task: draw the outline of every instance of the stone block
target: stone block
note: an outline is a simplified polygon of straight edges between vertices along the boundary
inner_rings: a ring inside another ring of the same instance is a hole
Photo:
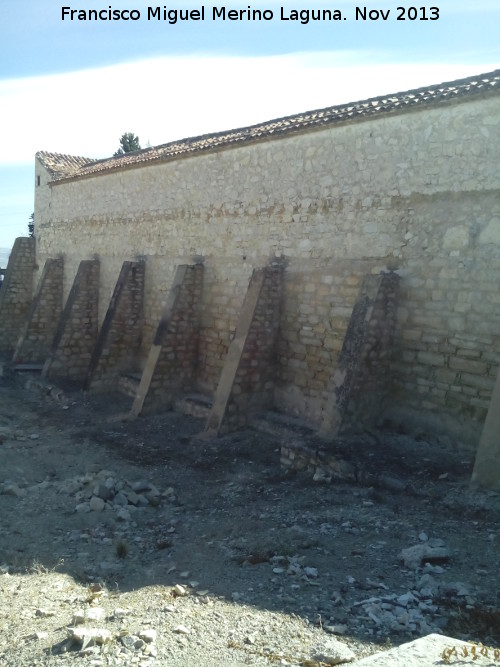
[[[500,217],[496,216],[491,218],[488,223],[485,227],[481,232],[478,239],[480,244],[490,244],[500,246]]]
[[[463,384],[478,388],[487,390],[488,392],[492,392],[495,382],[494,377],[490,376],[482,376],[464,372],[461,375],[461,381]]]
[[[447,359],[444,355],[430,352],[426,352],[420,351],[417,356],[418,361],[423,364],[441,367],[445,367]]]
[[[469,373],[481,375],[486,375],[488,368],[487,364],[482,361],[471,360],[458,357],[452,357],[449,361],[449,368],[453,370],[462,371]]]

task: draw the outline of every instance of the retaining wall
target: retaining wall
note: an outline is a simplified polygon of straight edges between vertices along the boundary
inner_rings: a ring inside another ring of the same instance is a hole
[[[50,176],[39,161],[35,168],[41,184],[36,188],[37,262],[62,254],[65,261],[64,289],[67,295],[80,260],[99,254],[101,263],[99,320],[103,318],[123,261],[146,260],[142,358],[147,354],[177,265],[203,261],[204,269],[197,383],[202,391],[214,394],[252,272],[279,257],[286,266],[284,271],[274,400],[276,408],[302,417],[319,427],[329,399],[329,384],[336,367],[352,310],[364,277],[394,270],[401,278],[384,414],[392,419],[415,420],[474,443],[484,422],[500,360],[500,107],[497,97],[474,97],[436,106],[377,116],[287,136],[186,156],[180,158],[49,185]]]

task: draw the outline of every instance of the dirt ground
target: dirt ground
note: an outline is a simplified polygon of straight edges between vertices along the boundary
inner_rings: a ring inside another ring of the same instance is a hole
[[[342,442],[346,455],[371,471],[389,474],[404,485],[316,483],[307,474],[290,474],[280,468],[280,448],[284,438],[249,430],[217,439],[201,439],[202,421],[172,412],[125,422],[112,419],[130,406],[130,399],[118,396],[89,396],[77,391],[59,395],[25,387],[28,376],[0,377],[0,666],[7,667],[46,665],[168,665],[329,665],[350,661],[433,632],[500,646],[500,495],[468,489],[474,454],[438,444],[424,434],[417,438],[400,433],[378,432]]]

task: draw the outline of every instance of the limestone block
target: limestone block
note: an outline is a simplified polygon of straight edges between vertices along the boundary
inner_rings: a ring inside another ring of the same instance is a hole
[[[479,236],[479,244],[494,244],[500,246],[500,217],[493,217],[488,223]]]
[[[449,365],[450,369],[468,372],[469,373],[474,373],[480,375],[485,375],[488,369],[487,364],[481,361],[472,360],[456,357],[450,359]]]
[[[443,248],[450,250],[457,250],[465,248],[469,245],[470,236],[469,229],[464,226],[455,226],[450,228],[445,232],[443,240]]]

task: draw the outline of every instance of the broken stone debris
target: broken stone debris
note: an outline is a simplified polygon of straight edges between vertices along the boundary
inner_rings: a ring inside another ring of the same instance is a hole
[[[173,591],[173,595],[177,597],[183,597],[188,595],[189,593],[187,589],[183,586],[179,584],[178,584],[174,586]]]
[[[344,624],[334,624],[332,625],[324,625],[323,628],[325,631],[332,634],[343,635],[348,631],[348,626]]]
[[[93,512],[98,513],[108,510],[114,510],[119,521],[130,521],[132,512],[149,506],[158,507],[163,499],[173,503],[176,499],[173,488],[169,486],[162,494],[154,484],[146,480],[136,482],[120,479],[111,471],[104,470],[95,473],[90,472],[60,482],[47,480],[28,487],[26,481],[18,482],[7,480],[0,483],[0,494],[21,498],[27,497],[28,492],[40,492],[55,487],[58,493],[74,496],[76,501],[74,512],[82,514]]]
[[[107,592],[99,583],[88,587],[86,602],[81,609],[74,612],[71,627],[67,628],[68,638],[64,651],[77,648],[80,656],[89,655],[101,660],[107,655],[114,655],[119,664],[138,664],[142,666],[158,655],[157,643],[157,631],[151,627],[154,623],[149,618],[143,618],[138,627],[129,629],[130,620],[127,616],[133,616],[135,610],[116,607],[106,615],[104,608],[97,604]],[[422,633],[428,628],[439,627],[432,622],[440,612],[430,596],[426,597],[419,588],[420,582],[413,589],[400,594],[384,594],[366,598],[352,604],[350,609],[346,609],[351,621],[347,624],[321,625],[324,632],[323,638],[316,636],[307,658],[320,663],[334,665],[351,663],[356,657],[354,652],[343,642],[332,637],[333,634],[350,634],[360,621],[367,627],[373,627],[387,637],[395,630]],[[192,623],[194,616],[187,610],[187,618],[177,618],[167,629],[178,644],[189,645],[199,630]],[[235,641],[239,644],[261,647],[261,634],[254,632],[243,636],[235,634]],[[444,583],[438,589],[441,593],[446,589],[451,594],[466,595],[466,587],[458,582],[454,584]],[[427,585],[430,577],[444,573],[443,567],[427,565],[420,581]],[[162,611],[174,612],[181,608],[186,612],[185,601],[179,600],[176,605],[165,606]],[[42,617],[49,616],[50,612],[40,606],[35,615]],[[109,630],[105,624],[109,621],[119,621],[119,627],[113,625]],[[190,601],[198,603],[198,596],[191,596]],[[214,615],[224,621],[224,616],[215,611]],[[179,592],[187,590],[177,584]],[[171,594],[175,597],[174,588],[170,588]],[[306,656],[299,659],[305,663]],[[285,570],[281,576],[287,577]],[[274,647],[269,652],[277,651]]]
[[[469,589],[460,582],[440,582],[435,578],[446,572],[441,565],[433,565],[430,561],[446,563],[451,557],[451,553],[441,539],[429,539],[426,535],[427,541],[403,551],[400,557],[415,570],[422,568],[424,573],[417,576],[417,580],[413,588],[402,594],[384,594],[370,597],[352,604],[349,608],[343,607],[352,622],[347,625],[342,617],[340,624],[336,618],[323,619],[322,626],[327,633],[341,635],[354,627],[361,628],[377,636],[389,636],[394,633],[410,635],[415,635],[441,632],[447,621],[435,599],[439,597],[454,598],[460,603],[475,604],[474,600]],[[322,577],[316,568],[304,565],[303,558],[274,555],[269,560],[273,574],[284,576],[292,576],[311,585],[320,586]],[[369,587],[389,591],[388,587],[367,578],[366,582]],[[348,586],[355,586],[359,583],[350,574],[347,578]],[[339,593],[335,603],[343,603],[343,598]]]
[[[426,564],[424,573],[420,578],[413,589],[402,594],[390,594],[375,596],[356,602],[351,606],[350,614],[356,616],[356,622],[370,628],[379,636],[388,636],[392,633],[423,635],[431,633],[441,633],[448,620],[448,616],[443,614],[437,601],[442,597],[456,600],[457,605],[468,604],[475,604],[475,600],[472,596],[469,588],[461,582],[438,582],[433,575],[438,575],[444,573],[443,567]]]
[[[132,614],[131,610],[118,608],[106,619],[106,614],[103,607],[93,606],[94,594],[101,591],[93,591],[91,586],[87,600],[88,605],[73,613],[72,625],[67,628],[69,647],[77,645],[80,655],[98,653],[102,650],[106,652],[111,644],[119,645],[127,651],[131,651],[147,658],[156,656],[157,650],[155,646],[157,638],[157,631],[147,626],[142,628],[136,633],[129,632],[125,625],[125,619]],[[120,620],[122,624],[122,630],[112,631],[103,626],[94,627],[93,623],[101,623],[106,620]]]
[[[55,615],[55,613],[53,610],[49,610],[44,608],[39,608],[35,610],[35,615],[38,617],[44,618],[51,617]]]
[[[163,498],[171,499],[173,495],[171,487],[163,494],[159,491],[155,485],[146,480],[134,482],[118,478],[112,471],[104,470],[95,473],[89,472],[84,475],[78,476],[60,483],[58,489],[60,493],[67,493],[74,496],[77,502],[74,510],[79,513],[94,512],[101,512],[105,510],[115,510],[119,519],[125,521],[130,520],[130,511],[138,508],[150,506],[158,506]]]
[[[7,481],[0,485],[0,493],[4,495],[8,495],[18,497],[22,497],[26,495],[26,490],[19,487],[17,484],[10,481]]]
[[[305,557],[275,555],[270,558],[270,562],[273,566],[273,574],[286,574],[290,576],[297,576],[308,582],[312,579],[318,578],[319,574],[317,568],[303,565],[303,558]]]
[[[109,630],[102,628],[93,628],[85,626],[78,627],[68,627],[68,635],[70,639],[81,644],[82,651],[88,646],[93,644],[102,645],[109,642],[113,639],[113,635]]]
[[[139,636],[140,639],[149,644],[156,642],[157,636],[157,632],[153,629],[145,629],[140,631]]]
[[[88,621],[98,621],[104,618],[105,613],[103,607],[90,607],[83,610],[78,611],[73,614],[73,625],[75,626],[84,624]]]
[[[424,543],[413,546],[402,550],[400,557],[406,567],[410,569],[416,569],[420,567],[425,563],[441,563],[449,561],[451,557],[451,553],[442,540],[438,539],[431,539]]]
[[[329,641],[325,641],[321,647],[313,651],[313,658],[319,662],[330,665],[337,665],[352,662],[356,657],[355,653],[346,645],[339,641],[333,639]]]
[[[105,501],[101,498],[97,496],[93,496],[90,500],[89,505],[89,510],[99,512],[104,510],[105,506]]]
[[[418,592],[414,591],[399,595],[393,594],[377,597],[372,597],[354,604],[354,608],[360,605],[365,616],[361,616],[361,620],[386,632],[398,632],[426,634],[437,630],[434,616],[437,608],[434,604],[432,599],[422,597]]]
[[[174,632],[178,634],[186,635],[191,634],[191,630],[187,627],[184,625],[179,625],[174,628]]]

